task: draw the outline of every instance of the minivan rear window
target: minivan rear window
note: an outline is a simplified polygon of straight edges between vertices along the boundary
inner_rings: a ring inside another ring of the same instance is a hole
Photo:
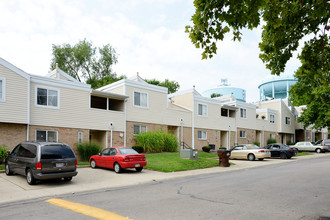
[[[46,145],[41,148],[41,159],[58,159],[71,158],[75,158],[75,156],[72,150],[69,146],[65,145]]]

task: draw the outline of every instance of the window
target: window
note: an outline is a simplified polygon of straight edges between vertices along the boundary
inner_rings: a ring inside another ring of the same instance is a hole
[[[275,139],[275,134],[270,134],[270,138],[273,139]]]
[[[146,93],[138,92],[134,92],[134,106],[137,106],[147,108],[148,106],[148,94]]]
[[[271,114],[270,115],[270,123],[275,123],[275,115]]]
[[[79,144],[83,142],[83,132],[79,131],[78,134],[78,142]]]
[[[198,104],[198,115],[203,116],[207,116],[207,105],[203,104]]]
[[[291,118],[289,117],[285,117],[285,123],[288,125],[292,124],[291,123]]]
[[[46,88],[36,87],[36,105],[40,106],[44,106],[48,107],[57,108],[59,107],[59,90],[57,89],[52,89]]]
[[[57,131],[40,130],[37,130],[36,133],[36,140],[38,141],[53,142],[57,142]]]
[[[5,102],[5,86],[6,88],[5,82],[5,78],[0,77],[0,102]]]
[[[247,118],[246,113],[246,109],[240,108],[240,117],[243,118]]]
[[[240,138],[246,138],[246,131],[241,130],[240,133]]]
[[[147,128],[146,130],[146,126],[142,125],[134,125],[134,135],[139,135],[137,134],[146,132]]]
[[[207,139],[207,132],[205,131],[198,131],[198,139],[203,139],[203,140]]]
[[[309,139],[310,137],[310,132],[308,131],[306,131],[306,138]]]

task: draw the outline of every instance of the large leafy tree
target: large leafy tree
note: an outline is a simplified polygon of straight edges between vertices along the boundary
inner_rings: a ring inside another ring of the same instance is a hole
[[[226,33],[232,32],[233,36],[233,40],[241,40],[242,34],[242,29],[246,28],[253,29],[257,27],[262,23],[262,40],[259,45],[261,52],[259,56],[269,70],[270,69],[272,74],[279,75],[285,70],[286,63],[292,56],[293,52],[297,50],[299,46],[299,41],[305,40],[301,53],[298,57],[302,64],[297,71],[295,76],[299,82],[291,90],[291,99],[294,105],[306,105],[306,108],[298,120],[306,126],[311,125],[317,129],[324,127],[329,127],[330,123],[329,118],[329,97],[329,37],[328,37],[330,26],[328,25],[330,14],[330,4],[328,0],[243,0],[239,1],[229,0],[195,0],[194,3],[196,10],[192,18],[193,26],[186,26],[186,30],[193,44],[198,48],[202,48],[202,59],[212,58],[217,51],[216,41],[224,39]]]
[[[180,87],[179,83],[175,81],[171,81],[167,79],[166,79],[163,81],[162,82],[158,80],[154,79],[145,79],[145,81],[151,84],[161,86],[166,87],[168,88],[168,92],[169,94],[177,92]]]
[[[117,77],[113,71],[112,66],[118,62],[116,53],[115,49],[108,44],[102,47],[98,48],[93,46],[92,42],[89,42],[85,39],[72,46],[72,45],[66,43],[61,45],[52,45],[52,52],[51,69],[55,69],[56,63],[58,63],[60,69],[61,69],[69,74],[73,77],[82,82],[86,82],[92,85],[93,88],[103,86],[102,82],[106,83],[116,81],[123,77]]]

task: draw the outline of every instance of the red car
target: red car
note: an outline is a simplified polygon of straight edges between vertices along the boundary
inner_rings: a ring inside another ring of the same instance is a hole
[[[137,172],[141,172],[144,166],[148,165],[147,164],[146,160],[145,155],[137,153],[136,151],[130,148],[120,147],[110,147],[112,148],[107,148],[97,155],[95,155],[91,156],[89,160],[91,168],[101,167],[113,169],[116,173],[120,173],[121,172],[123,168],[135,168]]]

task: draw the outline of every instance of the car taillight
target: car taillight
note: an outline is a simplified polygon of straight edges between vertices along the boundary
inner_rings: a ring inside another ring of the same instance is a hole
[[[129,162],[130,158],[128,157],[124,157],[124,161],[127,162]]]
[[[41,162],[38,162],[36,165],[36,169],[38,170],[42,170],[42,166]]]
[[[145,161],[147,159],[144,157],[143,156],[142,161]]]
[[[293,151],[291,147],[290,149],[288,150],[292,152]]]
[[[77,169],[77,160],[75,160],[75,166]]]
[[[264,150],[260,150],[257,152],[266,152]]]

